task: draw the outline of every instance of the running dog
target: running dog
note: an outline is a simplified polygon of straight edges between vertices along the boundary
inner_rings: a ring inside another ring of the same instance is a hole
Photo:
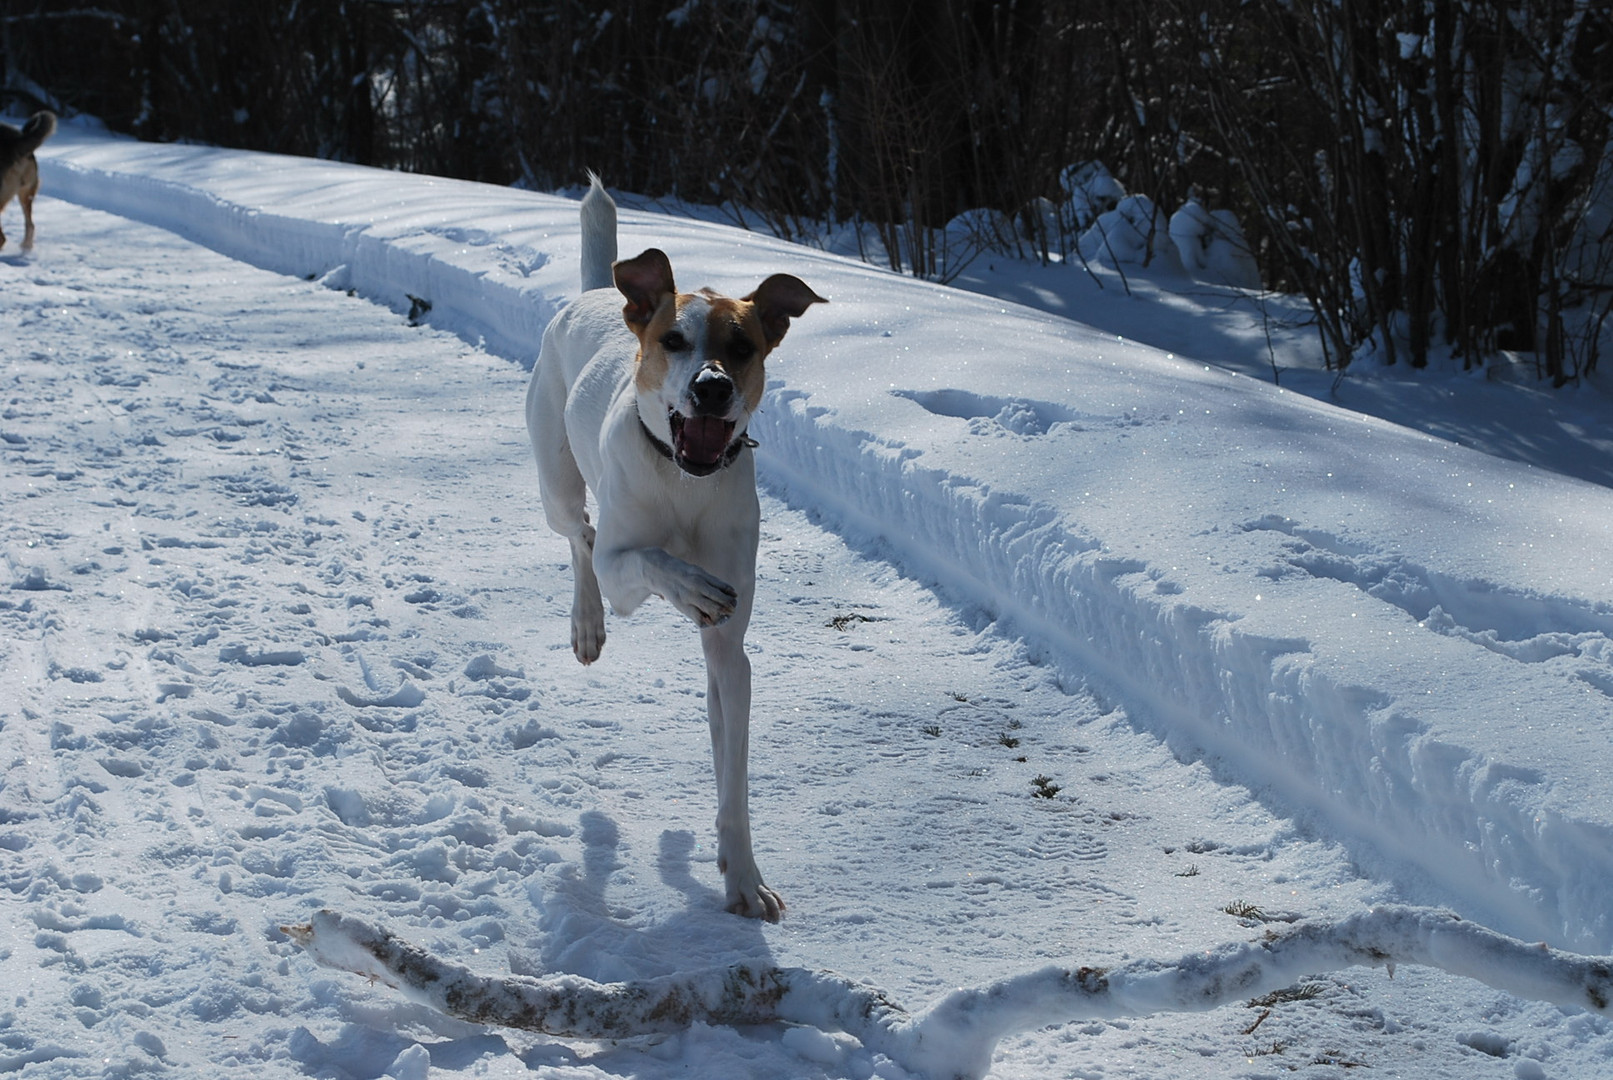
[[[598,658],[605,639],[603,598],[620,614],[629,614],[652,594],[663,597],[698,626],[708,674],[707,707],[717,780],[718,869],[724,874],[727,909],[776,922],[786,905],[765,883],[754,859],[749,822],[747,765],[752,673],[742,643],[752,612],[759,527],[753,446],[745,431],[764,391],[764,361],[810,304],[826,302],[793,275],[775,273],[744,298],[677,291],[668,257],[653,247],[632,260],[616,261],[616,207],[595,176],[582,203],[582,294],[548,325],[527,394],[526,419],[539,471],[541,500],[548,525],[569,541],[574,579],[571,631],[573,652],[585,666]],[[589,490],[597,503],[597,531],[584,508]]]
[[[30,250],[34,244],[35,228],[32,212],[33,201],[39,189],[39,177],[35,151],[55,132],[57,120],[52,112],[43,110],[34,114],[20,130],[9,124],[0,123],[0,213],[15,195],[18,199],[24,215],[25,231],[22,247],[24,251]],[[0,249],[7,240],[0,229]]]

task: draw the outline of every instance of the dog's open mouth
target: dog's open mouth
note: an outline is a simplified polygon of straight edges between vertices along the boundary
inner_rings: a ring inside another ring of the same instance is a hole
[[[706,475],[725,464],[725,458],[734,439],[736,423],[716,416],[696,416],[688,417],[673,411],[669,417],[675,460],[682,469],[695,475]]]

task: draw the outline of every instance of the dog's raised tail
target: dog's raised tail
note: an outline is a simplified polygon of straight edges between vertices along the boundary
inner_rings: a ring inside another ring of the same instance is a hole
[[[21,131],[21,139],[16,149],[16,153],[19,158],[33,152],[55,133],[58,120],[52,111],[42,110],[32,115],[25,123]]]
[[[583,291],[613,287],[612,264],[617,260],[617,228],[616,205],[604,188],[598,175],[589,171],[590,188],[581,202],[581,287]]]

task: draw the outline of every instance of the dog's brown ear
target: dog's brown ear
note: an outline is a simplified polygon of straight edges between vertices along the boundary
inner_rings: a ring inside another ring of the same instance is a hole
[[[828,303],[825,299],[817,295],[803,282],[792,275],[780,273],[770,276],[753,292],[742,299],[753,303],[762,324],[769,348],[777,346],[784,336],[792,318],[799,317],[812,303]]]
[[[624,317],[630,325],[641,327],[648,323],[658,307],[662,297],[673,292],[675,288],[670,261],[662,250],[651,248],[633,259],[617,261],[612,267],[614,283],[628,301],[624,309]]]

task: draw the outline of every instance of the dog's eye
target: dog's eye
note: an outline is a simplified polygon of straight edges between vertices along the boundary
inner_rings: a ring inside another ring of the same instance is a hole
[[[662,347],[670,352],[679,352],[686,351],[689,347],[688,341],[681,332],[674,330],[664,335],[661,340]]]
[[[728,359],[732,362],[741,363],[752,358],[756,352],[756,346],[749,338],[736,333],[729,341],[727,347]]]

